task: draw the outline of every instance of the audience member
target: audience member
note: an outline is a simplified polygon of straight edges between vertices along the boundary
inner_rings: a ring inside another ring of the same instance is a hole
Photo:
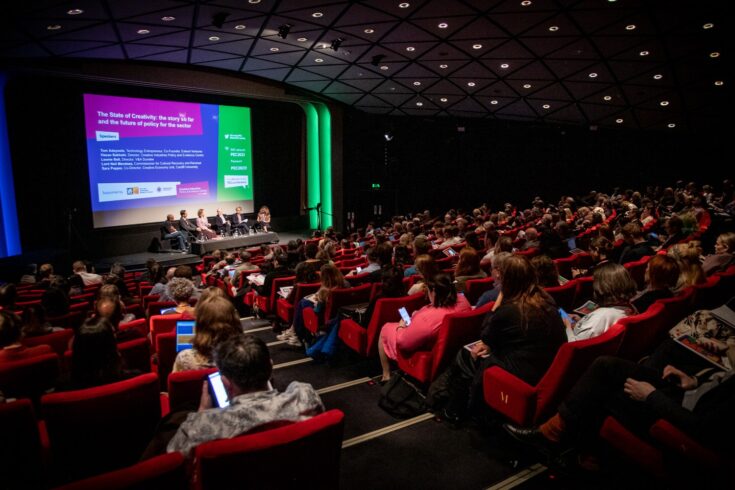
[[[727,232],[719,235],[716,240],[715,245],[715,253],[705,257],[702,267],[706,275],[709,276],[715,273],[724,271],[729,267],[735,264],[735,232]]]
[[[644,313],[656,300],[669,298],[673,296],[673,291],[676,287],[679,279],[680,271],[677,261],[671,257],[664,255],[656,255],[648,262],[645,276],[647,287],[632,299],[631,303],[639,313]]]
[[[492,262],[491,276],[494,280],[492,289],[484,292],[479,298],[475,306],[477,308],[491,302],[496,301],[500,294],[502,289],[502,274],[503,268],[507,259],[514,255],[509,252],[500,252],[495,255]]]
[[[52,349],[47,345],[40,345],[32,347],[27,347],[21,344],[22,329],[21,320],[17,315],[9,311],[0,310],[0,365],[4,363],[22,360],[46,354],[53,353]]]
[[[481,257],[475,249],[467,247],[462,249],[459,255],[459,260],[456,266],[455,273],[455,286],[458,293],[464,293],[466,281],[474,279],[481,279],[487,277],[487,275],[484,271],[480,269],[480,261]]]
[[[102,284],[103,280],[102,276],[92,272],[88,272],[88,268],[84,261],[78,260],[73,263],[72,267],[73,273],[81,278],[83,282],[85,287],[92,285]]]
[[[186,317],[194,318],[194,309],[189,302],[193,295],[195,290],[194,284],[190,280],[182,278],[178,278],[174,277],[167,284],[167,296],[172,298],[177,303],[173,311],[167,312],[170,314],[180,314]]]
[[[555,264],[551,258],[545,255],[539,255],[531,259],[531,264],[537,276],[538,283],[542,288],[553,287],[559,287],[559,273]]]
[[[43,307],[38,305],[35,305],[25,308],[22,314],[22,337],[33,337],[40,336],[63,330],[61,327],[54,327],[47,321],[45,311]]]
[[[679,280],[676,287],[676,293],[688,287],[704,283],[707,280],[700,261],[702,250],[698,241],[689,241],[691,242],[676,244],[669,248],[667,255],[674,258],[677,262],[679,266],[680,272]]]
[[[627,246],[623,250],[618,263],[622,265],[631,262],[637,261],[646,256],[652,255],[655,253],[644,236],[642,228],[636,222],[632,222],[625,225],[622,229],[623,238]]]

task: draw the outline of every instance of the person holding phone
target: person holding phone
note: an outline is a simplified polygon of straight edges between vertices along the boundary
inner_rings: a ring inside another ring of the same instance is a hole
[[[403,320],[397,323],[386,323],[381,330],[378,346],[382,370],[382,382],[387,382],[391,378],[390,361],[397,358],[399,348],[402,352],[409,353],[421,349],[433,343],[444,319],[448,314],[470,310],[471,306],[463,295],[458,295],[451,277],[446,274],[437,274],[427,285],[429,304],[416,311],[412,317],[410,326]]]
[[[188,456],[193,448],[205,442],[239,436],[257,427],[276,421],[298,422],[307,419],[324,411],[324,406],[319,396],[311,385],[295,381],[290,383],[284,392],[280,392],[272,388],[269,383],[272,373],[272,361],[267,347],[261,339],[241,333],[219,344],[214,351],[214,360],[219,372],[221,383],[213,381],[220,396],[224,389],[229,403],[225,408],[216,407],[211,392],[209,379],[203,381],[200,402],[197,412],[190,413],[166,446],[168,452],[178,451]]]

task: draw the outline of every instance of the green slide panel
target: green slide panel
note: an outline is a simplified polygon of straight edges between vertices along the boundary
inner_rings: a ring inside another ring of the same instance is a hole
[[[249,108],[228,106],[220,106],[219,113],[218,156],[217,195],[218,201],[236,201],[253,199],[252,163],[251,122]]]

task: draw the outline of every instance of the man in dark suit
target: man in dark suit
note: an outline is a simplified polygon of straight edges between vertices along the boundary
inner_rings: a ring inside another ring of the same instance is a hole
[[[222,232],[226,235],[230,235],[231,225],[231,221],[225,216],[220,208],[216,209],[215,224],[214,226],[216,231],[221,234]]]
[[[201,229],[197,227],[188,220],[188,215],[187,211],[182,209],[180,212],[179,228],[182,233],[196,237],[201,230]]]
[[[163,224],[165,232],[163,236],[164,239],[177,239],[179,244],[179,249],[182,253],[186,253],[187,249],[187,243],[185,235],[182,231],[176,229],[175,225],[174,214],[169,214]]]
[[[242,209],[239,205],[235,211],[231,218],[231,223],[233,227],[237,229],[241,229],[245,233],[249,233],[249,227],[247,224],[247,220],[242,213]]]

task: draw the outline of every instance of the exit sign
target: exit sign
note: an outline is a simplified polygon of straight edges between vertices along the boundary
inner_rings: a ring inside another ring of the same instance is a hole
[[[371,185],[372,189],[379,189],[381,188],[381,184],[377,183],[372,183]]]

